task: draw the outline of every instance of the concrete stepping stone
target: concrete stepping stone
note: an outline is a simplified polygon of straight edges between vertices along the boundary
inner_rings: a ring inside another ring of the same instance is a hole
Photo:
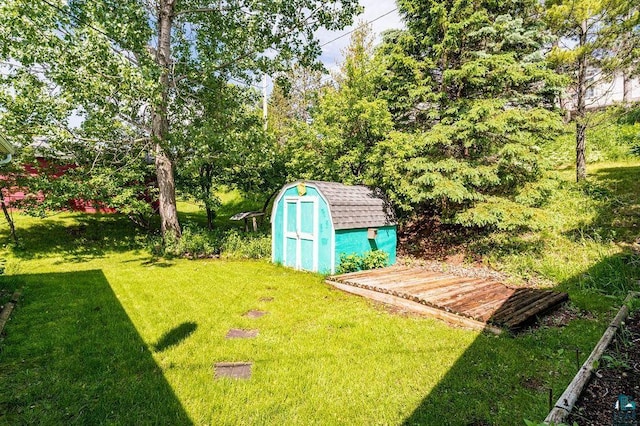
[[[230,329],[224,338],[229,339],[240,339],[253,338],[257,337],[258,333],[257,329],[250,330],[242,329]]]
[[[259,318],[267,314],[267,312],[258,310],[251,310],[242,315],[249,318]]]
[[[252,367],[253,363],[249,362],[220,362],[214,364],[214,379],[230,378],[237,379],[250,379],[252,372]]]

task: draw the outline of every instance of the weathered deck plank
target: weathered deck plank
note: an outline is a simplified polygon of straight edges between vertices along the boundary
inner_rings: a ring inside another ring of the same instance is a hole
[[[329,277],[326,282],[346,291],[376,300],[409,308],[452,323],[472,325],[476,328],[481,324],[486,328],[491,324],[514,329],[567,300],[567,294],[552,291],[529,288],[512,288],[494,280],[483,278],[462,277],[447,273],[408,267],[392,267],[369,271],[362,271]]]
[[[452,325],[469,328],[477,330],[487,330],[499,335],[502,331],[501,329],[482,322],[467,318],[419,303],[415,302],[391,295],[370,290],[335,281],[329,280],[326,281],[337,288],[350,293],[355,294],[384,303],[400,307],[416,313],[441,320]]]

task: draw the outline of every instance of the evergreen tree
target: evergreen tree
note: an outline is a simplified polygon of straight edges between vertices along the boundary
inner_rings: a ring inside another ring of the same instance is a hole
[[[543,174],[544,164],[538,153],[539,146],[560,128],[559,115],[552,110],[562,79],[548,68],[541,49],[548,40],[541,19],[541,10],[538,0],[527,0],[506,2],[471,0],[444,1],[400,0],[399,6],[407,26],[407,31],[388,33],[378,56],[386,69],[380,79],[382,91],[396,117],[397,130],[376,147],[379,160],[377,180],[390,194],[396,204],[406,210],[437,211],[445,219],[468,226],[491,226],[510,228],[528,225],[534,212],[528,207],[540,201],[540,192],[534,186]]]

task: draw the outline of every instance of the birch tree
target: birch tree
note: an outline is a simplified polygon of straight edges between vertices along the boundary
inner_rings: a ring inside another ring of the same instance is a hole
[[[263,73],[276,71],[292,61],[311,66],[320,52],[319,45],[313,34],[320,28],[338,30],[351,23],[352,16],[360,10],[356,0],[304,0],[251,2],[244,0],[205,1],[201,0],[7,0],[0,5],[0,61],[3,65],[0,95],[0,124],[12,139],[28,144],[33,136],[45,136],[56,149],[72,154],[82,147],[87,156],[106,149],[147,153],[155,162],[162,233],[179,236],[181,232],[176,210],[174,169],[176,148],[180,143],[181,127],[188,127],[192,121],[190,117],[201,115],[205,109],[200,94],[232,79],[252,83]]]

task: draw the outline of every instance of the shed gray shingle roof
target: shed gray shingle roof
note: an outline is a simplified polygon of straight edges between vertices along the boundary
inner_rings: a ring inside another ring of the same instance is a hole
[[[335,230],[388,226],[396,224],[396,219],[392,208],[382,197],[366,186],[355,185],[351,186],[334,182],[312,181],[303,181],[307,185],[315,186],[328,202]],[[292,183],[295,185],[301,182]]]

